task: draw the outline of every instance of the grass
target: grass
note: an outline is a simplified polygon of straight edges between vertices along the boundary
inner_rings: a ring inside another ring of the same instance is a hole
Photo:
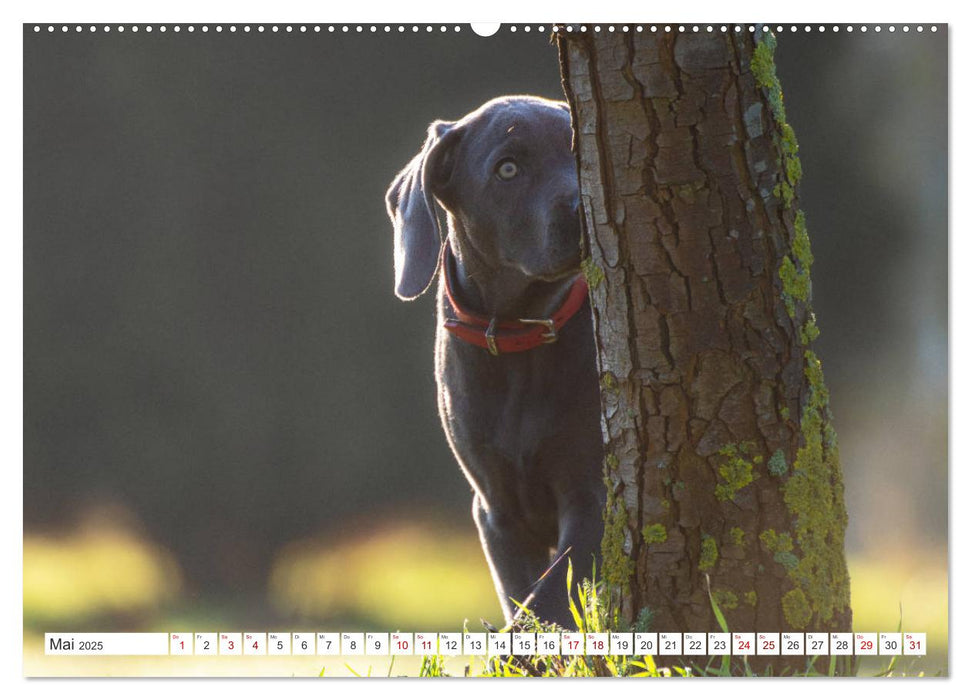
[[[500,656],[483,659],[479,675],[485,677],[700,677],[757,676],[744,656],[733,667],[731,655],[709,657],[704,666],[692,663],[685,665],[660,665],[653,656],[593,656],[533,655],[529,656]],[[647,631],[623,625],[605,593],[603,582],[584,580],[572,589],[572,566],[567,575],[567,585],[570,590],[570,608],[578,632]],[[540,623],[526,607],[520,605],[520,615],[516,622],[502,631],[549,632],[561,631],[557,626]],[[446,657],[428,656],[423,658],[419,675],[423,677],[449,677]],[[786,671],[785,675],[796,677],[835,676],[837,657],[830,657],[828,673],[820,673],[816,667],[817,657],[810,657],[802,670]],[[898,656],[886,660],[881,659],[881,666],[873,676],[886,677],[909,675],[898,670]],[[709,602],[721,632],[730,633],[727,621],[709,589]],[[773,676],[770,666],[764,675]],[[467,666],[463,675],[471,675]],[[923,676],[923,671],[912,675]]]
[[[80,620],[126,614],[136,610],[150,610],[175,599],[181,589],[181,578],[174,559],[163,550],[122,531],[97,528],[85,528],[66,537],[24,536],[23,600],[25,624],[38,627],[58,623],[66,619]]]
[[[456,621],[467,617],[494,619],[500,614],[490,575],[477,541],[462,532],[449,531],[432,524],[410,524],[327,545],[313,540],[292,544],[281,553],[270,578],[270,595],[273,608],[286,614],[306,619],[336,618],[347,624],[364,624],[363,632],[394,629],[420,629],[440,631],[459,631]]]
[[[592,657],[536,658],[525,663],[469,657],[346,657],[143,657],[44,657],[42,649],[42,632],[57,630],[149,631],[209,631],[258,629],[356,631],[462,631],[462,619],[501,620],[501,614],[477,538],[470,531],[415,522],[404,527],[378,528],[354,539],[296,543],[282,552],[273,571],[271,598],[258,608],[260,622],[254,622],[254,607],[236,605],[230,600],[192,601],[178,587],[180,574],[173,558],[158,546],[120,531],[87,529],[58,538],[27,535],[24,541],[24,670],[27,675],[120,675],[191,676],[224,675],[317,676],[323,665],[326,676],[362,674],[383,675],[459,675],[517,675],[719,675],[725,672],[720,658],[697,667],[666,667],[665,659]],[[902,657],[890,665],[884,657],[861,657],[859,676],[946,674],[948,578],[944,551],[918,548],[850,557],[855,630],[884,631],[898,629],[928,633],[928,657]],[[573,606],[588,631],[619,629],[599,587],[578,585]]]

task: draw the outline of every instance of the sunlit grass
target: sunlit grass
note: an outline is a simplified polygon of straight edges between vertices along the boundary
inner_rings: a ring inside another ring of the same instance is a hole
[[[489,572],[477,540],[466,533],[459,534],[444,527],[414,524],[375,532],[368,536],[327,546],[318,542],[297,543],[285,549],[273,571],[270,589],[273,604],[281,611],[292,612],[303,618],[333,618],[366,620],[389,629],[447,631],[460,629],[464,618],[478,621],[479,617],[501,621],[502,617]]]
[[[500,677],[600,677],[712,677],[774,675],[801,677],[836,676],[852,673],[862,676],[901,677],[911,676],[944,675],[945,671],[941,666],[929,674],[921,663],[925,659],[881,656],[869,659],[868,668],[851,669],[848,657],[828,657],[828,661],[814,657],[780,657],[760,660],[769,662],[765,668],[750,662],[750,657],[724,656],[701,657],[696,661],[680,659],[673,663],[663,657],[645,656],[583,655],[536,655],[477,658],[477,670],[468,665],[462,669],[461,675]],[[620,620],[602,582],[585,580],[573,587],[571,568],[567,575],[567,585],[570,589],[570,609],[573,619],[573,628],[582,632],[636,631],[649,622],[640,619],[631,627]],[[527,608],[521,607],[521,617],[502,631],[557,632],[556,626],[538,622]],[[433,677],[456,675],[447,658],[440,656],[426,657],[419,670],[420,676]],[[709,602],[718,626],[723,633],[731,632],[725,617],[709,591]]]
[[[899,622],[903,631],[926,632],[929,657],[943,660],[947,653],[948,637],[948,579],[946,554],[938,550],[898,551],[878,555],[851,557],[849,563],[854,631],[895,632]]]
[[[164,551],[148,542],[119,530],[87,529],[77,533],[61,537],[25,536],[23,556],[24,616],[26,621],[50,621],[73,620],[150,609],[177,597],[181,587],[179,571],[173,559]]]
[[[254,610],[220,608],[218,614],[180,597],[178,566],[163,549],[121,530],[93,529],[58,538],[29,535],[24,542],[25,658],[37,674],[122,675],[317,675],[326,665],[326,675],[346,675],[345,661],[358,673],[373,667],[375,675],[419,673],[421,658],[397,659],[393,668],[387,658],[305,659],[254,659],[251,674],[245,673],[247,660],[191,658],[124,659],[43,657],[38,634],[56,629],[84,629],[90,620],[98,619],[98,629],[131,631],[176,630],[212,631],[251,628]],[[458,631],[466,620],[470,631],[482,631],[480,617],[501,626],[502,617],[477,537],[467,530],[422,523],[374,529],[369,535],[337,541],[316,540],[294,543],[282,551],[270,575],[270,599],[258,615],[260,620],[278,619],[280,631],[302,626],[319,631]],[[849,558],[855,631],[895,631],[902,618],[902,630],[928,633],[928,659],[901,657],[896,670],[936,673],[945,669],[947,648],[947,558],[941,551],[921,550]],[[463,674],[468,658],[426,662],[424,671]],[[472,664],[472,674],[516,672],[514,668],[486,667],[481,659]],[[867,659],[867,676],[879,671],[886,659]],[[627,665],[626,672],[653,674],[655,669]]]

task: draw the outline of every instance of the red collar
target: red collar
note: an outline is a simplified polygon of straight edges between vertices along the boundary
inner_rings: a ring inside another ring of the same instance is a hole
[[[445,283],[445,294],[456,318],[445,319],[444,328],[462,340],[486,349],[493,355],[530,350],[541,345],[555,342],[558,338],[557,332],[573,317],[582,306],[588,295],[588,286],[583,275],[579,274],[574,281],[562,305],[547,319],[521,319],[506,321],[476,315],[463,308],[456,299],[453,289],[452,273],[453,259],[448,242],[443,245],[442,258],[442,267]]]

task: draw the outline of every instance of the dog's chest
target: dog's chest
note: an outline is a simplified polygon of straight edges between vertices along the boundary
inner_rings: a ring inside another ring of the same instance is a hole
[[[437,377],[441,418],[453,448],[468,477],[480,492],[508,494],[524,490],[542,491],[565,479],[585,479],[592,468],[594,475],[600,466],[599,401],[592,343],[584,343],[583,329],[579,323],[560,342],[520,353],[497,357],[442,332],[438,338]]]
[[[468,346],[454,339],[445,339],[446,348],[438,376],[439,391],[442,398],[442,411],[446,426],[457,443],[479,446],[489,443],[511,459],[527,458],[542,450],[542,445],[564,429],[569,416],[569,405],[564,401],[563,388],[556,375],[568,369],[543,362],[541,347],[531,357],[524,353],[508,357],[492,357],[480,348]]]

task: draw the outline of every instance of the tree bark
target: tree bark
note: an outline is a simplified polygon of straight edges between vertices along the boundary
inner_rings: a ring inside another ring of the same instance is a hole
[[[809,301],[811,254],[804,213],[799,210],[796,189],[801,173],[795,137],[788,124],[773,61],[775,37],[760,33],[568,33],[561,27],[557,34],[564,88],[572,110],[584,224],[584,270],[590,284],[599,364],[608,491],[603,577],[620,603],[623,617],[658,631],[719,631],[711,600],[722,610],[732,632],[851,631],[849,582],[844,553],[845,509],[837,446],[819,361],[811,348],[818,331]],[[754,668],[782,672],[807,668],[805,657],[750,657]]]

